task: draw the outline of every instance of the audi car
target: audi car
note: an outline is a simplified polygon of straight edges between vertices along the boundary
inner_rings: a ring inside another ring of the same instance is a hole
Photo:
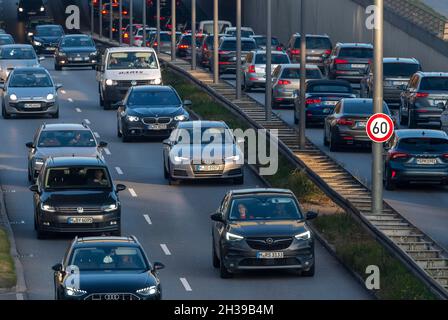
[[[170,137],[163,142],[164,175],[170,184],[176,184],[182,180],[209,179],[226,179],[231,180],[238,184],[244,184],[244,155],[240,148],[241,138],[237,139],[227,125],[221,121],[188,121],[179,123],[176,129],[171,133]]]
[[[64,31],[62,27],[63,26],[51,24],[53,25],[40,25],[36,26],[34,34],[32,37],[32,44],[38,54],[54,54],[55,51],[61,39],[64,35]]]
[[[102,159],[90,157],[70,157],[53,157],[46,160],[34,185],[29,188],[33,193],[34,215],[34,226],[38,239],[43,239],[54,233],[75,234],[85,233],[121,235],[121,204],[118,196],[119,192],[125,190],[126,186],[120,184],[114,185],[108,167]]]
[[[42,115],[49,115],[54,118],[59,118],[59,103],[57,91],[63,86],[60,84],[55,84],[49,72],[44,67],[34,67],[30,68],[15,68],[9,76],[5,84],[0,85],[2,89],[2,114],[3,118],[8,119],[13,115],[17,116]]]
[[[55,59],[54,66],[55,70],[62,70],[63,67],[90,67],[94,70],[99,59],[99,53],[92,38],[87,35],[77,34],[75,35],[66,35],[61,39],[55,52]]]
[[[325,118],[324,127],[324,145],[329,147],[331,152],[337,151],[343,146],[370,146],[371,142],[366,132],[366,125],[369,118],[374,114],[373,107],[373,100],[360,98],[350,99],[344,99],[337,103],[333,113]],[[390,116],[395,123],[395,120],[391,114],[387,104],[383,102],[383,113]]]
[[[103,150],[108,144],[103,141],[98,142],[90,128],[85,124],[56,123],[54,124],[44,124],[39,127],[34,136],[34,140],[25,144],[29,150],[28,155],[28,180],[33,181],[37,178],[45,161],[50,157],[71,156],[96,157],[103,159]]]
[[[158,271],[164,268],[164,264],[157,262],[151,263],[142,246],[134,235],[127,237],[77,237],[72,241],[61,262],[56,264],[52,268],[54,275],[54,291],[56,300],[97,300],[108,301],[131,300],[160,300],[162,296],[162,288],[158,275]]]
[[[349,82],[342,80],[308,80],[306,84],[305,93],[305,111],[306,115],[305,122],[307,127],[313,124],[323,124],[323,123],[328,115],[332,114],[336,104],[343,98],[356,98],[351,85]],[[295,100],[294,119],[294,123],[298,125],[300,116],[299,113],[301,102],[299,95]]]
[[[315,271],[314,244],[314,236],[307,224],[307,220],[316,218],[317,214],[313,212],[303,213],[298,201],[292,191],[280,189],[244,189],[229,191],[225,196],[218,210],[211,216],[212,222],[212,236],[213,240],[212,253],[213,266],[219,269],[221,278],[229,278],[239,271],[244,271],[264,269],[286,269],[298,271],[300,275],[312,277]]]
[[[393,190],[402,183],[440,183],[444,185],[448,184],[448,136],[444,131],[414,129],[396,130],[394,135],[385,146],[386,150],[385,157],[385,167],[384,174],[385,188],[388,190]]]
[[[328,35],[318,35],[306,34],[306,63],[316,65],[322,70],[324,67],[325,60],[327,59],[331,52],[333,47],[330,39]],[[301,54],[300,50],[301,44],[301,35],[298,33],[292,35],[288,43],[286,50],[290,58],[293,63],[301,63]]]
[[[119,103],[117,114],[117,135],[122,138],[123,142],[128,142],[130,139],[139,137],[156,136],[168,137],[173,129],[177,126],[178,123],[189,119],[189,114],[184,107],[192,106],[189,100],[182,101],[174,88],[170,86],[136,86],[130,88],[128,93],[123,101]]]
[[[31,45],[19,44],[12,44],[0,46],[0,82],[5,82],[10,73],[14,68],[21,67],[36,67],[40,65],[40,61],[44,59],[43,57],[38,57],[35,51]]]
[[[185,58],[186,57],[190,57],[192,52],[192,34],[183,34],[177,43],[176,48],[176,55],[179,57]],[[199,47],[202,41],[202,39],[204,35],[200,34],[196,36],[196,48],[199,49]]]

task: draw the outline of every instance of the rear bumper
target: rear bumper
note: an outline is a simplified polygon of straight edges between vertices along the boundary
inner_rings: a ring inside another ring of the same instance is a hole
[[[391,166],[391,170],[395,171],[395,177],[392,178],[392,181],[397,181],[397,182],[401,181],[406,182],[448,182],[448,168],[444,169],[434,168],[436,169],[414,168],[410,169],[396,166]]]

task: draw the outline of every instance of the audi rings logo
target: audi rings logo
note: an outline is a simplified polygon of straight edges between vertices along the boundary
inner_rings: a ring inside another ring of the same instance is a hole
[[[120,300],[121,296],[120,294],[105,294],[104,296],[103,294],[103,299],[106,300],[110,301],[113,300]]]
[[[267,238],[266,241],[267,244],[272,245],[274,242],[275,241],[271,238]]]
[[[77,213],[81,214],[82,212],[83,214],[84,210],[82,207],[78,207],[77,209]]]

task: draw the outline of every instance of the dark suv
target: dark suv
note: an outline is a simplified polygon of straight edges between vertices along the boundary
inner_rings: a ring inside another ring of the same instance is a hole
[[[64,256],[62,262],[53,266],[54,278],[55,300],[103,300],[107,301],[126,300],[161,300],[162,290],[157,270],[163,269],[164,265],[158,262],[151,264],[141,245],[133,235],[129,237],[95,237],[75,238],[72,242]]]
[[[418,60],[414,58],[383,58],[383,72],[384,76],[383,85],[383,99],[387,102],[389,106],[394,105],[400,105],[400,98],[403,87],[408,85],[410,79],[416,72],[421,71],[421,66]],[[361,97],[366,97],[373,98],[374,77],[370,64],[367,76],[361,81]]]
[[[34,225],[39,239],[44,238],[49,233],[110,233],[114,235],[121,235],[121,206],[117,192],[127,189],[124,185],[119,184],[114,187],[107,165],[99,158],[73,157],[48,158],[39,174],[36,185],[30,186],[30,190],[34,193],[33,197],[34,207]]]
[[[399,111],[400,124],[407,124],[409,128],[415,128],[421,125],[429,125],[441,128],[441,115],[448,105],[448,73],[418,72],[412,76],[408,85],[402,93]]]
[[[314,253],[314,237],[307,224],[307,220],[317,217],[316,213],[308,212],[305,216],[301,211],[298,201],[290,190],[278,189],[247,189],[230,191],[226,194],[217,212],[210,217],[213,221],[212,231],[213,241],[213,266],[220,269],[221,278],[230,278],[234,272],[242,270],[273,269],[287,269],[298,270],[303,276],[313,276],[315,268]]]
[[[373,45],[364,43],[337,43],[330,55],[325,61],[325,68],[326,74],[329,79],[340,79],[349,81],[353,83],[359,83],[367,74],[369,66],[372,62],[373,56]]]
[[[43,0],[20,0],[16,2],[17,6],[17,16],[19,21],[22,21],[28,18],[36,16],[41,16],[46,15],[46,8]]]
[[[314,64],[323,69],[325,60],[330,54],[332,50],[332,44],[330,39],[328,35],[316,35],[306,34],[306,60],[307,64]],[[300,63],[301,56],[300,52],[301,42],[301,35],[298,33],[292,35],[288,43],[286,50],[291,59],[292,63]]]

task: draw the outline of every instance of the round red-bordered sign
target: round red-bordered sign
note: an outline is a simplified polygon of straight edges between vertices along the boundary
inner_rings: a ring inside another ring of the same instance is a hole
[[[366,132],[369,138],[374,142],[378,143],[382,143],[386,142],[390,139],[393,134],[394,130],[394,125],[393,121],[390,116],[383,113],[376,113],[369,118],[366,127]]]

